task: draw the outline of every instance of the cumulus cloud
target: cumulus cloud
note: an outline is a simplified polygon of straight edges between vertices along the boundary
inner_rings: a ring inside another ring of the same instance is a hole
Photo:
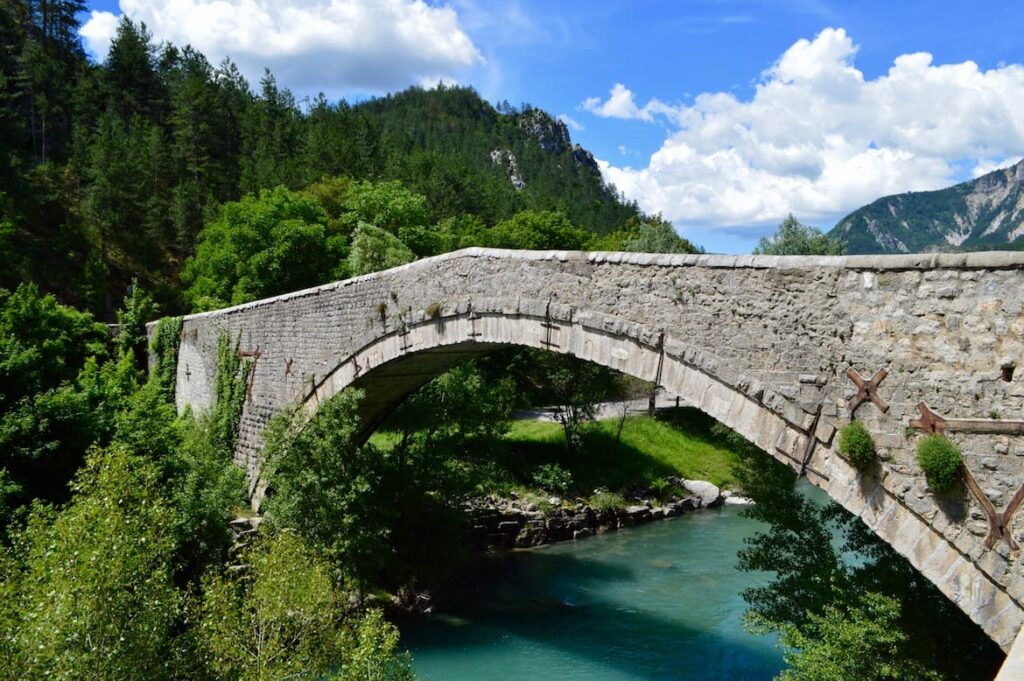
[[[558,120],[562,121],[567,127],[574,131],[579,131],[584,130],[584,126],[574,119],[566,114],[562,113],[557,116]]]
[[[598,97],[591,97],[584,100],[580,105],[584,110],[603,118],[632,119],[651,122],[656,115],[660,114],[671,118],[677,113],[676,109],[656,99],[652,99],[642,107],[637,106],[635,99],[635,94],[621,83],[616,83],[611,90],[608,99],[603,101]]]
[[[982,71],[974,62],[936,65],[929,53],[899,55],[885,74],[870,80],[853,64],[858,48],[843,29],[826,28],[811,40],[798,40],[761,76],[752,96],[744,101],[727,92],[700,93],[690,105],[671,106],[655,99],[640,107],[627,87],[617,83],[606,101],[591,97],[582,106],[596,115],[650,121],[658,114],[673,130],[644,168],[601,164],[606,178],[647,210],[660,212],[667,218],[682,223],[763,231],[792,211],[799,218],[827,226],[849,211],[886,194],[942,187],[1024,156],[1024,66],[1016,63]]]
[[[229,55],[250,80],[257,83],[265,68],[270,68],[280,81],[301,92],[323,90],[333,95],[348,92],[381,92],[419,83],[453,82],[456,74],[482,61],[482,55],[460,25],[458,16],[451,7],[430,5],[420,0],[120,0],[120,11],[133,20],[144,22],[157,41],[192,45],[216,63]],[[119,17],[109,12],[95,10],[80,30],[86,46],[99,59],[105,58]]]

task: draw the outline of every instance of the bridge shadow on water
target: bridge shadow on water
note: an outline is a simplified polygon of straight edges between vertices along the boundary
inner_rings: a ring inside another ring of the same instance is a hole
[[[446,603],[443,611],[424,620],[402,623],[403,635],[413,651],[436,656],[490,655],[495,647],[508,645],[511,649],[494,659],[508,660],[501,668],[475,669],[473,678],[512,679],[531,675],[533,679],[601,678],[599,669],[612,678],[652,679],[769,679],[783,667],[773,638],[752,637],[741,631],[736,612],[722,613],[721,609],[736,609],[737,576],[730,568],[728,576],[666,559],[637,552],[616,536],[592,538],[571,547],[558,546],[481,561],[457,587],[454,599]],[[725,590],[732,590],[731,603],[715,612],[714,599]],[[600,560],[586,556],[588,543],[601,551]],[[653,525],[638,531],[659,531]],[[611,539],[611,556],[608,545],[595,546]],[[686,560],[702,560],[696,555]]]

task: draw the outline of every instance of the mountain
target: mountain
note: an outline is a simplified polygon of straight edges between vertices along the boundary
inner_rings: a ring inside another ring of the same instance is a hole
[[[904,193],[881,198],[853,212],[841,220],[830,233],[846,242],[849,253],[893,253],[986,250],[1024,250],[1024,159],[1013,166],[991,172],[976,179],[936,191]]]

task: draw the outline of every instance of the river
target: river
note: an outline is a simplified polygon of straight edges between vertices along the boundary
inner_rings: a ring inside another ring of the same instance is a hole
[[[433,615],[400,623],[404,643],[413,654],[415,670],[424,681],[487,681],[491,680],[562,681],[629,681],[675,679],[772,679],[784,666],[773,636],[754,636],[743,631],[741,620],[745,605],[739,593],[746,587],[766,583],[768,576],[736,571],[736,552],[760,524],[741,516],[738,507],[724,507],[595,537],[484,560],[464,577],[455,597]]]

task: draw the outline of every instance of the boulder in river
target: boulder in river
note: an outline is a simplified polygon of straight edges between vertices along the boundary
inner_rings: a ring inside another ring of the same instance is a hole
[[[715,485],[707,481],[682,479],[671,475],[667,480],[669,483],[681,488],[694,495],[700,499],[702,507],[709,508],[713,508],[722,504],[723,498],[720,489]]]

